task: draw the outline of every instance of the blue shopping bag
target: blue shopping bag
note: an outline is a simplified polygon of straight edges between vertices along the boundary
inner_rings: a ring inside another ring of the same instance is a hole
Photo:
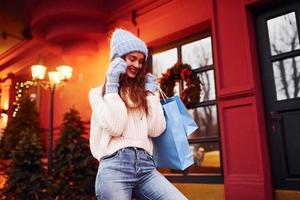
[[[190,149],[187,136],[189,134],[195,130],[194,128],[186,128],[189,124],[193,124],[193,127],[197,126],[178,96],[174,96],[174,97],[162,99],[161,102],[163,108],[166,121],[166,128],[163,134],[158,137],[153,138],[154,149],[153,154],[154,160],[156,167],[163,167],[172,169],[183,170],[190,166],[194,163],[193,157]],[[192,119],[194,123],[190,123]]]
[[[187,109],[178,95],[175,95],[175,96],[162,100],[163,101],[168,102],[173,101],[175,100],[179,109],[180,113],[184,126],[185,131],[187,135],[188,136],[194,132],[198,127],[194,120],[191,116]]]

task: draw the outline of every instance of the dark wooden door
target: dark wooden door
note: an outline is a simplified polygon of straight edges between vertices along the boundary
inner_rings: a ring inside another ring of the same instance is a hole
[[[279,5],[259,13],[255,16],[257,45],[260,59],[261,79],[263,84],[266,113],[272,169],[272,176],[275,188],[282,189],[300,189],[300,45],[299,41],[300,25],[300,1],[289,1],[289,3]]]

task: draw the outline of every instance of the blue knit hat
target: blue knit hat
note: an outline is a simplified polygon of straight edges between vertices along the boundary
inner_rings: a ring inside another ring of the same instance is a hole
[[[146,45],[141,39],[137,37],[133,34],[132,33],[122,29],[117,29],[113,32],[110,45],[111,50],[110,53],[110,59],[114,58],[115,56],[119,56],[121,57],[131,52],[137,51],[142,53],[145,55],[145,59],[147,59],[148,54],[148,50]]]

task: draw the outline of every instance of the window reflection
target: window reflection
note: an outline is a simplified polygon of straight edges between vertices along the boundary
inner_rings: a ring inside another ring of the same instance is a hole
[[[194,161],[194,165],[188,168],[188,172],[191,173],[221,173],[220,166],[220,157],[219,144],[217,143],[206,143],[204,144],[192,144],[190,145],[191,151],[193,154]]]
[[[197,138],[201,137],[205,137],[218,136],[218,129],[217,112],[216,105],[211,106],[200,107],[193,109],[189,109],[190,114],[192,115],[199,128],[193,133],[189,136],[189,139]]]
[[[202,66],[205,66],[213,64],[212,54],[211,37],[206,37],[206,38],[187,44],[182,46],[182,59],[183,63],[186,63],[191,65],[192,69],[194,69],[198,68]]]
[[[210,100],[214,100],[216,99],[215,88],[214,72],[213,70],[209,70],[209,71],[199,73],[198,76],[200,80],[203,84],[201,87],[202,90],[200,94],[200,102],[202,102]]]
[[[180,96],[180,86],[179,88],[180,82],[176,82],[174,88],[174,95],[176,95]]]
[[[273,68],[274,78],[276,90],[276,94],[277,100],[282,100],[295,98],[300,97],[300,92],[299,94],[300,86],[300,56],[296,57],[295,57],[287,59],[274,62],[273,63]]]
[[[167,69],[173,66],[177,61],[177,49],[175,48],[168,50],[160,53],[154,54],[152,58],[153,60],[153,74],[158,78],[162,76],[162,73],[165,73]]]
[[[295,12],[293,12],[268,20],[267,22],[269,37],[271,51],[271,55],[276,55],[298,49],[300,48],[299,41],[298,33],[297,29],[297,25],[295,16]]]

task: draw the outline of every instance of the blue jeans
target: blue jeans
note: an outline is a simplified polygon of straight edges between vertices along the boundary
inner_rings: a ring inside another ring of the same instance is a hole
[[[187,198],[173,185],[161,174],[156,170],[152,156],[142,149],[134,147],[128,147],[119,150],[111,155],[102,158],[99,165],[95,186],[96,196],[98,200],[131,200],[133,196],[136,200],[186,200]]]

